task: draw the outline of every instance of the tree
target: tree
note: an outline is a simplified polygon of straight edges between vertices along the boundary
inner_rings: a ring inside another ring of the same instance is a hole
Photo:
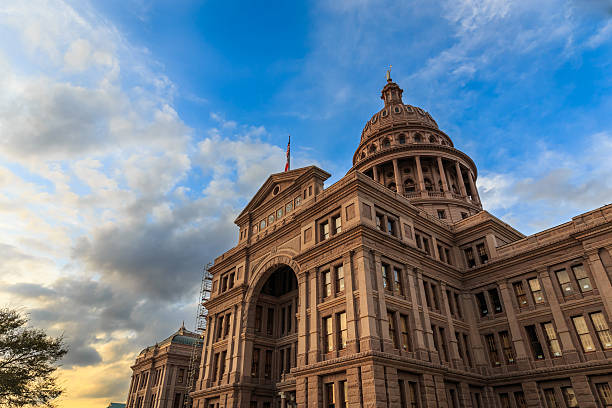
[[[26,327],[29,319],[19,312],[15,310],[5,308],[0,310],[0,407],[53,406],[53,400],[61,394],[62,390],[56,383],[56,378],[54,374],[57,368],[56,363],[67,353],[67,349],[61,336],[56,338],[50,337],[41,329]]]

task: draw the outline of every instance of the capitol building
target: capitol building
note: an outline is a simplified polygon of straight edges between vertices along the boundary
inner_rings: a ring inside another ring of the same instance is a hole
[[[402,102],[402,89],[389,78],[380,95],[385,105],[366,122],[347,175],[325,189],[324,183],[331,175],[314,165],[271,175],[236,219],[238,245],[216,258],[212,269],[212,295],[206,303],[208,318],[197,378],[190,402],[194,408],[323,408],[372,407],[381,408],[612,407],[612,204],[576,216],[563,224],[527,237],[483,209],[476,183],[479,171],[470,157],[457,148],[428,112]],[[173,398],[166,398],[166,404],[151,407],[173,408]]]

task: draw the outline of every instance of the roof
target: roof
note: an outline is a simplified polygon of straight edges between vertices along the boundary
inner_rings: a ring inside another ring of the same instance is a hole
[[[107,408],[125,408],[126,406],[126,404],[124,403],[115,403],[111,402]]]
[[[145,353],[152,348],[157,347],[161,347],[170,344],[195,345],[194,344],[202,345],[203,341],[199,334],[190,331],[185,328],[183,324],[178,330],[168,337],[162,341],[144,349],[140,353],[141,355]]]

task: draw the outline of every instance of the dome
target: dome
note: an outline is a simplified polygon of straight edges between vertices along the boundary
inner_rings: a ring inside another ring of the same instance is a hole
[[[364,142],[372,136],[380,134],[383,130],[397,128],[406,126],[409,127],[421,126],[438,130],[438,125],[429,113],[418,107],[407,105],[402,102],[402,96],[403,90],[389,78],[385,86],[382,91],[381,99],[385,102],[385,106],[378,112],[374,114],[370,120],[365,125],[361,137],[361,142]]]

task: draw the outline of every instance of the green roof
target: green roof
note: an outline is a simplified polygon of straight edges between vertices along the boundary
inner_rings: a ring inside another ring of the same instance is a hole
[[[126,406],[126,404],[124,403],[113,403],[111,402],[107,408],[125,408]]]

